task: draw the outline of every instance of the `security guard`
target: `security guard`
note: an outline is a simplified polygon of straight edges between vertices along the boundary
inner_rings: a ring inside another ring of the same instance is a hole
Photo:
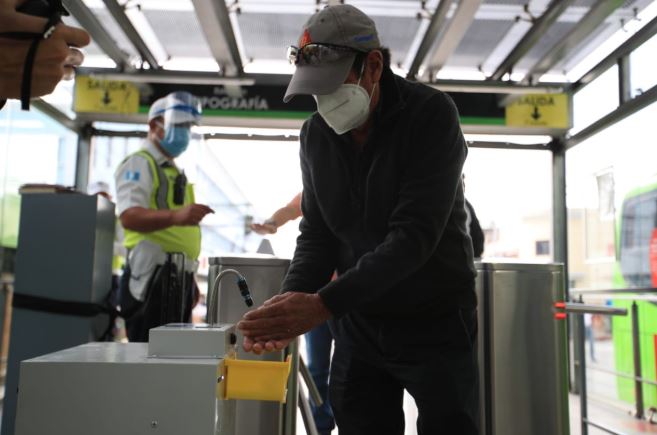
[[[121,281],[119,301],[122,315],[126,320],[127,335],[130,341],[147,341],[149,329],[169,322],[190,322],[192,305],[199,294],[193,275],[198,265],[196,260],[200,252],[201,236],[199,223],[212,209],[205,205],[195,203],[193,187],[187,180],[185,174],[176,166],[174,159],[185,151],[190,141],[192,125],[198,125],[201,113],[200,101],[187,92],[175,92],[154,102],[148,114],[149,132],[141,150],[127,157],[116,171],[117,206],[121,223],[125,230],[124,244],[128,251],[128,259]]]

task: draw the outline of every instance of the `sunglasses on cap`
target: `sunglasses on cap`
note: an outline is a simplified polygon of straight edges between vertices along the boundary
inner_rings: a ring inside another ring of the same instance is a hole
[[[361,51],[348,47],[338,45],[314,43],[310,43],[300,48],[293,46],[288,47],[287,53],[287,57],[290,63],[294,65],[309,65],[314,66],[337,61],[355,53],[359,53]]]

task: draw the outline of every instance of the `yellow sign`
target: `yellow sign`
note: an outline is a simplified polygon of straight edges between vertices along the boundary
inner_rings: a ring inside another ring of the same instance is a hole
[[[506,125],[513,127],[538,127],[560,129],[567,129],[571,127],[570,122],[570,102],[568,94],[530,94],[521,96],[506,107]]]
[[[121,114],[129,114],[138,113],[139,107],[139,90],[136,86],[129,82],[123,81],[99,80],[88,76],[77,76],[75,86],[75,98],[74,111],[79,112],[106,113]]]

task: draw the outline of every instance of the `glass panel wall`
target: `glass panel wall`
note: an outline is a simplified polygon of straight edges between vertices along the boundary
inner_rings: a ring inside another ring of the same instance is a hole
[[[654,36],[630,55],[630,74],[632,86],[631,93],[633,97],[641,94],[657,84],[657,68],[654,61],[654,54],[657,53],[657,36]]]
[[[184,171],[190,183],[194,183],[196,202],[208,205],[215,210],[215,214],[209,215],[202,221],[201,226],[203,235],[202,256],[206,257],[233,252],[243,252],[257,249],[252,246],[256,241],[249,237],[246,224],[253,214],[252,206],[219,160],[209,143],[201,140],[191,143],[186,152],[176,160],[176,164]],[[145,139],[130,137],[114,137],[100,136],[93,139],[90,167],[90,184],[101,182],[107,183],[110,187],[110,193],[115,197],[115,172],[125,158],[143,147]]]
[[[619,101],[618,72],[618,66],[613,66],[591,83],[574,95],[573,100],[573,127],[569,133],[575,134],[618,107]]]
[[[298,154],[299,142],[280,142],[212,139],[192,142],[185,153],[176,159],[176,164],[184,171],[190,182],[194,184],[196,201],[214,208],[215,213],[205,217],[201,223],[202,239],[199,273],[201,291],[205,292],[205,276],[208,271],[208,258],[228,254],[258,251],[262,243],[269,243],[277,256],[291,257],[294,251],[298,229],[298,221],[282,226],[276,234],[263,237],[251,231],[250,223],[263,221],[279,208],[287,204],[301,189],[301,179]],[[89,174],[90,184],[105,183],[110,186],[110,195],[116,196],[114,173],[125,158],[143,147],[145,139],[133,137],[115,137],[99,136],[93,138]],[[138,131],[133,125],[103,125],[97,127],[109,130]]]
[[[640,112],[614,125],[567,152],[567,191],[569,246],[569,279],[571,287],[582,289],[601,289],[647,287],[657,287],[657,152],[655,141],[657,134],[657,104],[653,104]],[[587,348],[589,391],[615,403],[622,409],[632,410],[635,398],[634,381],[610,373],[609,370],[628,375],[634,374],[631,316],[610,318],[598,315],[586,315],[585,320],[587,335]],[[643,378],[655,382],[657,347],[657,296],[625,294],[589,295],[583,299],[588,303],[613,305],[627,308],[630,313],[633,303],[637,304],[639,320],[639,335]],[[657,388],[653,385],[643,384],[645,407],[657,406]],[[593,98],[584,104],[595,105],[597,101]],[[575,110],[585,110],[585,106]]]
[[[72,187],[75,183],[75,171],[77,151],[77,135],[33,108],[29,111],[21,111],[19,102],[10,100],[0,114],[0,246],[15,249],[17,242],[20,205],[19,188],[22,184],[32,183],[57,184]]]
[[[552,236],[552,195],[551,174],[552,157],[550,152],[544,151],[487,149],[471,148],[464,166],[466,197],[475,210],[485,235],[484,259],[500,258],[517,259],[524,261],[548,262],[553,259]]]

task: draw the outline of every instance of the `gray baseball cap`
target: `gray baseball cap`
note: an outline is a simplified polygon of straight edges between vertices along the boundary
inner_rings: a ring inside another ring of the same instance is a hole
[[[285,94],[283,101],[287,102],[297,95],[324,95],[333,92],[346,80],[356,55],[355,51],[366,52],[381,48],[375,24],[368,16],[354,6],[343,4],[332,6],[328,6],[311,16],[305,24],[297,47],[301,49],[310,44],[315,44],[339,47],[356,50],[352,52],[347,51],[336,59],[324,62],[313,63],[299,62]]]

